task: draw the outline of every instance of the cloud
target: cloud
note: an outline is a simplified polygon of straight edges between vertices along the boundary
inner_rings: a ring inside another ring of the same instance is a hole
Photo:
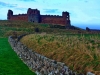
[[[3,2],[0,1],[0,7],[8,7],[12,8],[17,6],[17,4],[11,4]]]
[[[34,0],[18,0],[21,1],[27,2],[32,1],[36,1]]]
[[[58,9],[42,9],[47,13],[54,13],[58,11]]]
[[[27,8],[23,8],[17,7],[14,9],[23,11],[27,10]]]

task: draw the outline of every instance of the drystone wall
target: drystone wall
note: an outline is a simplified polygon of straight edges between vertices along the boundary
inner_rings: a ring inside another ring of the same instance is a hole
[[[38,75],[85,75],[83,74],[78,74],[75,72],[74,72],[68,68],[65,64],[60,62],[56,62],[55,60],[52,60],[44,56],[37,53],[32,50],[27,48],[27,47],[17,40],[12,38],[13,37],[9,36],[8,40],[12,48],[17,54],[21,59],[31,70],[36,71],[34,72]],[[95,75],[90,72],[88,72],[87,75]]]

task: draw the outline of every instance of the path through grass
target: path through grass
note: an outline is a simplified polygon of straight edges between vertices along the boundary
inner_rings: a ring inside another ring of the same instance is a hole
[[[29,69],[18,57],[16,53],[12,50],[8,42],[8,39],[6,38],[0,38],[0,75],[35,75],[35,73],[34,73],[30,70]]]

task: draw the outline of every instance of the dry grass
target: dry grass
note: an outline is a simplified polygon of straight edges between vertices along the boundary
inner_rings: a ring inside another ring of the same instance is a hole
[[[21,41],[30,48],[31,48],[37,52],[44,55],[48,57],[56,60],[59,61],[66,63],[71,69],[76,70],[79,72],[81,72],[92,71],[96,73],[100,73],[100,54],[99,56],[100,48],[100,37],[94,35],[90,37],[86,38],[87,37],[83,36],[80,37],[76,35],[77,36],[72,36],[73,33],[74,34],[83,34],[81,33],[90,34],[90,33],[93,34],[90,32],[88,32],[84,30],[74,30],[66,29],[50,28],[48,24],[40,24],[21,21],[8,21],[4,20],[6,21],[0,21],[0,37],[6,37],[10,35],[12,35],[12,33],[16,31],[17,33],[17,35],[19,35],[27,33],[34,33],[34,28],[39,28],[40,31],[38,32],[45,32],[42,34],[37,34],[25,36]],[[54,35],[50,33],[55,33]],[[45,34],[48,33],[50,34]],[[71,35],[69,35],[70,33]]]
[[[21,42],[28,46],[30,48],[41,54],[46,56],[52,59],[66,63],[66,65],[67,65],[73,70],[77,70],[79,72],[84,72],[84,73],[88,71],[97,72],[95,71],[100,71],[100,53],[99,55],[100,49],[100,41],[99,36],[91,36],[87,37],[83,36],[80,37],[76,35],[75,36],[69,35],[65,35],[61,36],[61,35],[56,36],[52,34],[32,34],[28,35],[22,38]]]

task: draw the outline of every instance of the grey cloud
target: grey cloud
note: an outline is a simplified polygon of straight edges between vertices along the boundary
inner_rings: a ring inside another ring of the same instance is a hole
[[[11,4],[3,2],[0,1],[0,7],[8,7],[12,8],[17,6],[17,4]]]
[[[32,1],[36,1],[34,0],[18,0],[21,1],[27,2]]]
[[[23,11],[29,9],[27,8],[19,8],[17,7],[14,9],[18,10],[22,10]]]

